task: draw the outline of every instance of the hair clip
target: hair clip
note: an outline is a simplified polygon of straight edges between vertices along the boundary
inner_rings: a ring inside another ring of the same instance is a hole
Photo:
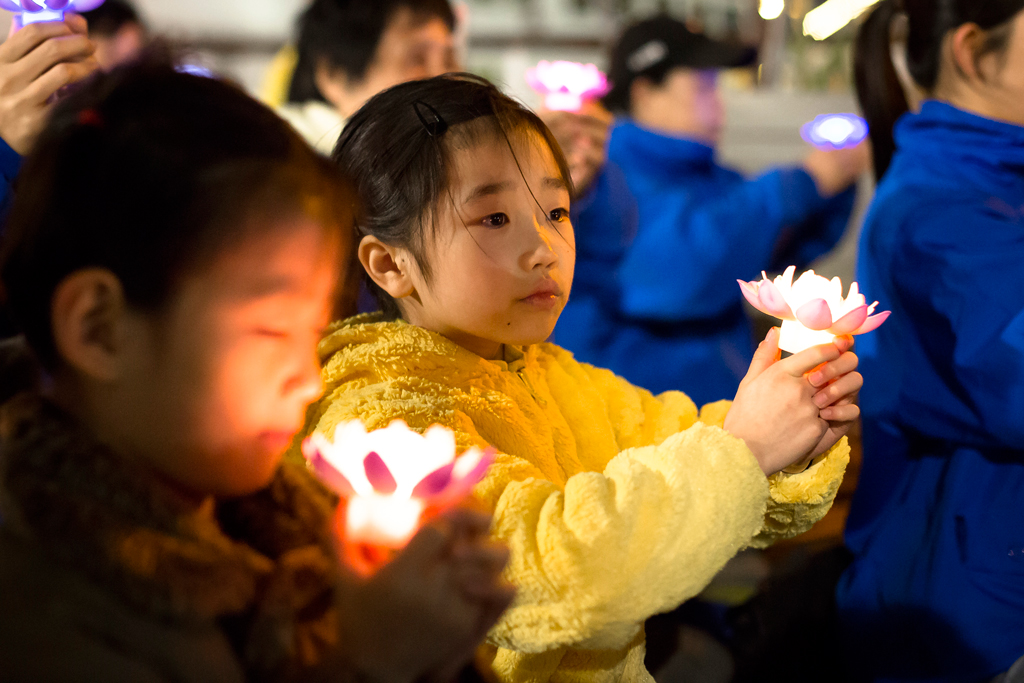
[[[98,128],[103,127],[103,119],[99,112],[93,108],[87,108],[79,112],[77,116],[77,121],[80,125]]]
[[[417,116],[424,127],[428,135],[433,138],[443,135],[448,129],[448,124],[441,116],[434,107],[425,102],[418,100],[413,103],[413,108]]]

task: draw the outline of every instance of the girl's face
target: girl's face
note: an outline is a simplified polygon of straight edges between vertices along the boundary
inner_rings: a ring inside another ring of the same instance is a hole
[[[338,239],[308,219],[299,218],[244,239],[234,249],[217,257],[211,265],[186,278],[169,307],[158,315],[131,314],[128,326],[130,340],[123,376],[117,383],[110,412],[116,411],[119,425],[107,428],[125,452],[145,459],[153,468],[188,491],[204,495],[231,496],[253,492],[269,483],[292,436],[302,425],[306,405],[320,396],[321,383],[315,347],[329,318],[337,278],[337,264],[344,263]]]
[[[485,358],[500,358],[503,344],[522,345],[544,342],[551,334],[569,296],[575,263],[575,241],[569,217],[570,195],[551,150],[541,136],[533,131],[511,138],[515,156],[503,136],[455,152],[453,181],[450,187],[450,201],[442,203],[435,234],[426,241],[424,257],[431,270],[427,279],[415,265],[410,270],[414,293],[399,302],[407,321],[443,335]]]

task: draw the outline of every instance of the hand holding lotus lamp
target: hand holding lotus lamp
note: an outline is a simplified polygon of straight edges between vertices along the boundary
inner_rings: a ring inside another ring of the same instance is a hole
[[[813,270],[806,271],[794,282],[795,267],[791,266],[773,282],[762,272],[763,279],[758,282],[739,281],[744,296],[751,305],[764,313],[782,320],[779,347],[786,352],[797,353],[815,345],[831,343],[836,336],[865,334],[878,328],[891,314],[887,311],[874,315],[878,302],[868,305],[856,282],[852,283],[848,295],[844,300],[841,280],[837,277],[830,280],[815,274]]]
[[[548,110],[578,112],[583,108],[584,101],[597,99],[608,93],[610,89],[606,75],[593,64],[584,64],[567,61],[541,61],[536,67],[528,70],[526,80],[533,89],[544,97],[544,105]]]
[[[495,457],[493,450],[482,451],[474,446],[457,458],[454,433],[437,424],[421,435],[413,431],[403,421],[395,421],[384,429],[368,432],[359,420],[337,426],[333,442],[317,432],[304,441],[303,450],[309,469],[324,483],[343,498],[338,511],[338,525],[344,541],[346,559],[359,573],[368,574],[386,562],[413,537],[425,517],[438,514],[456,505],[469,495],[473,486],[481,480]]]

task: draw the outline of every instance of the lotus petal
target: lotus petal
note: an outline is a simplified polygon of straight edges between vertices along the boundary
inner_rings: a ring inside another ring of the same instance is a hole
[[[786,269],[782,275],[776,278],[776,284],[781,286],[787,289],[792,287],[794,277],[796,270],[796,266],[791,266]],[[764,279],[767,279],[766,275]]]
[[[851,334],[861,326],[867,319],[869,315],[868,306],[864,305],[856,308],[842,317],[832,325],[829,331],[836,335],[844,335]]]
[[[449,488],[445,493],[445,497],[456,500],[460,499],[469,494],[474,486],[483,479],[488,469],[494,461],[496,452],[493,448],[489,448],[481,454],[478,461],[475,466],[461,477],[456,477]]]
[[[66,8],[69,4],[69,0],[45,0],[46,6],[52,10],[58,11]]]
[[[342,497],[350,497],[354,495],[355,491],[348,479],[327,461],[317,449],[312,456],[307,455],[307,466],[318,479]]]
[[[869,317],[863,325],[856,330],[853,334],[858,335],[867,333],[873,331],[886,321],[891,314],[888,310],[877,315]]]
[[[455,461],[452,462],[440,468],[429,474],[420,481],[412,491],[413,497],[424,498],[432,497],[442,493],[452,480],[452,475],[455,465]]]
[[[0,0],[0,8],[12,12],[19,12],[23,11],[21,6],[16,2],[12,0]]]
[[[817,331],[824,331],[829,329],[833,324],[831,312],[827,302],[823,299],[815,299],[806,303],[796,310],[796,319],[806,328]]]
[[[758,298],[758,288],[757,284],[740,280],[737,280],[741,288],[741,290],[745,298],[751,305],[760,310],[761,308],[761,304]]]
[[[397,488],[397,482],[385,462],[377,452],[372,451],[365,458],[363,462],[364,469],[368,480],[376,492],[385,495],[394,493]]]
[[[771,281],[765,281],[761,283],[758,293],[758,297],[761,305],[757,307],[764,312],[784,320],[791,320],[794,316],[793,312],[780,291]]]
[[[37,12],[43,10],[44,6],[40,3],[35,0],[19,0],[24,10],[28,12]]]

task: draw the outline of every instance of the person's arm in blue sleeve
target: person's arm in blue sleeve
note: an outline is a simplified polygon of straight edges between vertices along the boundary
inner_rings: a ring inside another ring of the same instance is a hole
[[[912,424],[926,426],[929,437],[1011,449],[1018,452],[1024,442],[1024,286],[1024,238],[1019,221],[975,206],[955,208],[942,207],[942,212],[915,216],[904,246],[898,250],[892,266],[900,298],[909,305],[908,315],[914,316],[913,331],[924,347],[927,359],[957,400],[944,399],[941,392],[916,392],[912,401],[901,401],[900,410]],[[963,229],[979,238],[965,241]]]
[[[4,231],[3,221],[5,220],[13,198],[13,184],[21,165],[22,157],[4,140],[0,137],[0,236]]]
[[[777,243],[771,262],[766,269],[770,272],[781,272],[791,265],[796,266],[798,270],[804,270],[813,262],[834,249],[844,236],[850,223],[857,197],[857,186],[852,186],[844,192],[826,201],[821,210],[794,228],[785,231]]]
[[[754,279],[761,270],[768,267],[777,242],[785,229],[800,224],[825,207],[827,200],[819,192],[812,177],[802,169],[779,169],[742,183],[713,198],[698,197],[681,189],[678,193],[664,193],[655,198],[639,199],[642,227],[623,264],[620,274],[622,313],[635,318],[661,322],[678,322],[717,316],[737,302],[736,279]]]

